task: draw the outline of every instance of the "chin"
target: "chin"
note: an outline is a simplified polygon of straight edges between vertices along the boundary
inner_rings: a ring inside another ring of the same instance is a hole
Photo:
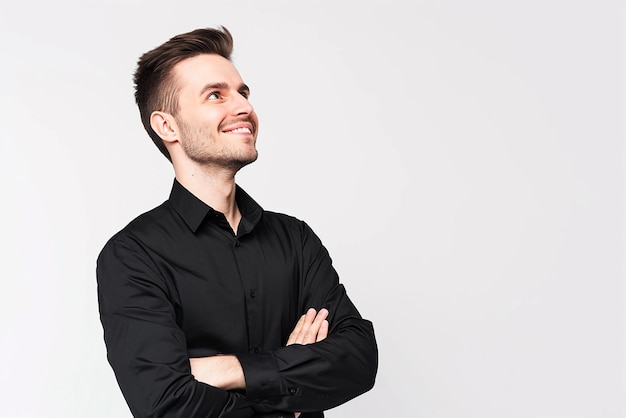
[[[233,159],[230,161],[228,165],[232,168],[238,170],[252,163],[257,160],[258,156],[258,153],[254,153],[256,154],[245,157]]]

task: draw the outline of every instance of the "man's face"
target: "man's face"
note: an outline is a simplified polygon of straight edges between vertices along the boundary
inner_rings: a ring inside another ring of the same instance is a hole
[[[180,144],[188,158],[197,163],[213,166],[230,168],[236,170],[256,160],[257,156],[256,143],[258,124],[257,116],[248,100],[249,90],[230,61],[218,55],[212,54],[204,54],[183,60],[175,66],[174,70],[177,81],[181,86],[179,100],[179,111],[175,119],[180,130]]]

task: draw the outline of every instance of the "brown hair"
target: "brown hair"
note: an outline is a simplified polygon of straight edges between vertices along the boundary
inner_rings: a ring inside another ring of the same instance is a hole
[[[229,31],[221,25],[219,29],[208,28],[198,29],[172,37],[166,42],[152,50],[143,54],[138,61],[137,67],[134,74],[135,94],[135,100],[138,105],[143,126],[159,150],[171,161],[171,158],[162,140],[150,125],[150,118],[153,111],[164,111],[176,117],[178,110],[178,103],[179,87],[173,74],[174,66],[185,59],[202,54],[217,54],[229,60],[233,49],[233,39]]]

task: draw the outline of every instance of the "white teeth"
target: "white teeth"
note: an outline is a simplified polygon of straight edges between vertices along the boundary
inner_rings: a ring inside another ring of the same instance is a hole
[[[237,128],[226,132],[230,133],[251,133],[251,131],[249,128],[245,127],[240,127],[242,128]]]

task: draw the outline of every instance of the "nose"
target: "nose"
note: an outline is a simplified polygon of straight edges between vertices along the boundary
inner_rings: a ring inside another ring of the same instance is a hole
[[[233,114],[238,115],[244,115],[252,113],[254,109],[252,105],[248,99],[238,92],[236,92],[234,97],[235,97],[233,109]]]

